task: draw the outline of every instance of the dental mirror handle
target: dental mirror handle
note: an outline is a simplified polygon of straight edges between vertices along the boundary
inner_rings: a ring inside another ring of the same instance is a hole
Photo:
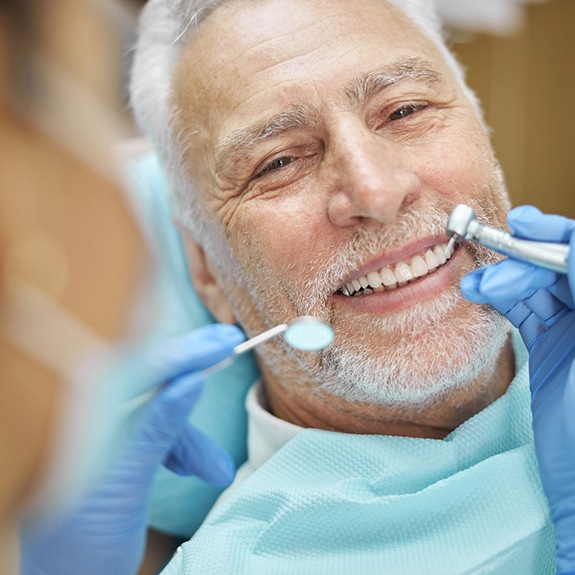
[[[525,240],[515,237],[510,234],[482,223],[477,220],[473,220],[469,224],[464,239],[473,240],[487,247],[504,254],[533,264],[546,269],[565,274],[567,273],[567,263],[569,255],[569,245],[565,244]]]
[[[263,343],[269,339],[287,331],[289,324],[285,323],[276,326],[258,335],[239,344],[233,348],[232,354],[228,357],[203,371],[203,375],[206,377],[210,376],[231,364],[236,357],[254,348],[261,343]]]

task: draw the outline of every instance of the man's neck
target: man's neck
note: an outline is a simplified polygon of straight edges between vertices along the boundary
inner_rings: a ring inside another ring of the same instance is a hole
[[[302,386],[287,387],[273,384],[273,379],[268,379],[263,368],[267,396],[271,412],[277,417],[300,426],[349,433],[374,434],[442,439],[464,422],[482,410],[505,393],[514,376],[515,368],[514,353],[510,337],[502,350],[494,372],[482,375],[461,389],[451,391],[448,396],[439,398],[437,402],[425,409],[414,410],[404,406],[399,407],[356,402],[350,402],[320,389],[309,390]]]

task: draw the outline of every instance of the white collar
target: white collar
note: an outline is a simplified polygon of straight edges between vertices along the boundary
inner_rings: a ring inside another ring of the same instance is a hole
[[[238,470],[233,483],[220,496],[208,517],[253,473],[302,430],[303,428],[278,418],[270,413],[264,387],[261,381],[257,381],[250,389],[247,395],[245,404],[248,415],[248,436],[247,441],[248,455],[247,460]]]
[[[248,460],[250,467],[254,470],[261,466],[290,440],[304,428],[275,417],[269,410],[265,389],[261,382],[257,382],[249,391],[246,400],[246,407],[248,415]]]

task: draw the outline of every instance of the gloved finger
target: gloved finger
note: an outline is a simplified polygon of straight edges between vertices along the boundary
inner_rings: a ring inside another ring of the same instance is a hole
[[[517,299],[508,298],[501,295],[497,298],[493,298],[492,294],[484,292],[482,284],[483,277],[487,271],[495,266],[492,265],[479,268],[467,274],[461,279],[460,286],[462,295],[467,299],[478,304],[488,304],[503,313],[510,309],[517,303]],[[531,290],[528,295],[531,295]]]
[[[147,372],[147,380],[158,385],[186,373],[203,370],[225,359],[230,356],[234,347],[245,340],[245,336],[241,330],[235,326],[226,324],[211,324],[200,328],[186,334],[168,340],[156,346],[147,355],[145,365]]]
[[[485,294],[481,287],[482,281],[482,277],[491,266],[487,266],[478,269],[464,276],[461,281],[461,289],[463,296],[477,304],[488,304],[508,319],[517,328],[521,326],[533,313],[531,309],[522,301],[518,301],[514,299],[491,298],[489,294]]]
[[[208,436],[200,430],[187,423],[182,429],[164,462],[165,467],[180,475],[195,475],[216,487],[226,487],[234,480],[235,466],[232,457]]]
[[[497,302],[493,307],[508,319],[519,331],[526,346],[529,349],[537,338],[548,330],[546,324],[522,301],[504,304]]]
[[[567,276],[561,274],[555,283],[547,288],[550,293],[561,302],[570,309],[574,309],[574,299],[569,285]]]
[[[462,278],[460,285],[463,296],[477,303],[488,303],[492,305],[496,302],[506,302],[522,300],[530,296],[539,289],[548,287],[557,281],[557,273],[536,267],[526,263],[508,259],[495,264],[479,268],[471,272]]]
[[[158,468],[166,458],[171,449],[175,446],[178,437],[187,425],[187,417],[202,391],[204,380],[201,373],[193,373],[175,379],[167,384],[152,398],[139,415],[135,422],[130,439],[115,471],[122,476],[128,473],[132,484],[137,481],[141,484],[148,484],[152,479]]]
[[[519,329],[523,339],[528,347],[540,334],[547,330],[545,324],[524,301],[511,300],[507,300],[500,297],[496,299],[491,298],[489,294],[485,294],[481,289],[482,277],[488,268],[480,268],[462,278],[461,285],[462,294],[469,300],[479,304],[489,304],[500,313],[506,317],[515,327]]]
[[[139,421],[135,435],[135,440],[147,445],[149,452],[153,447],[159,456],[158,463],[162,460],[165,452],[171,445],[186,423],[188,415],[199,397],[203,388],[204,380],[202,373],[198,372],[176,378],[164,386],[150,401]]]
[[[477,269],[465,275],[460,282],[460,289],[463,296],[467,299],[478,304],[485,304],[489,303],[489,298],[481,290],[481,282],[483,275],[489,266],[485,266]]]
[[[521,300],[529,298],[535,291],[552,286],[558,280],[558,273],[538,267],[527,263],[511,259],[506,259],[488,268],[481,278],[481,290],[494,299],[508,300],[510,299]]]
[[[550,328],[567,314],[571,313],[571,309],[566,306],[563,302],[559,300],[548,290],[537,290],[533,295],[525,299],[524,302],[540,320],[544,323],[547,328]]]
[[[536,290],[529,294],[523,299],[517,298],[516,289],[508,292],[499,291],[498,297],[493,298],[489,289],[484,289],[484,276],[501,263],[494,266],[488,266],[474,271],[466,275],[461,281],[461,292],[468,299],[476,303],[490,305],[509,320],[520,332],[527,346],[531,345],[535,339],[570,311],[563,303],[558,300],[546,289]],[[507,299],[510,295],[512,299]]]
[[[572,232],[575,228],[575,221],[558,215],[551,215],[545,214],[533,206],[525,205],[512,209],[508,214],[507,221],[509,226],[514,234],[522,238],[540,241],[562,242],[563,243],[568,242]]]

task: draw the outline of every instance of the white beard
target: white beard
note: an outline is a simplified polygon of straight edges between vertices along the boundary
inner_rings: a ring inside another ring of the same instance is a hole
[[[404,313],[396,315],[391,325],[388,317],[371,323],[370,328],[382,341],[381,354],[375,354],[360,343],[336,346],[325,351],[321,363],[313,370],[313,377],[328,392],[352,402],[367,402],[373,404],[405,407],[412,411],[423,410],[446,399],[452,392],[462,389],[482,375],[487,383],[495,371],[502,348],[508,336],[509,326],[505,319],[492,309],[485,306],[477,309],[472,322],[469,317],[459,321],[450,320],[448,327],[445,321],[461,299],[460,294],[448,293],[441,297],[420,303]],[[417,328],[406,330],[405,326],[424,326],[419,333]],[[386,346],[385,341],[394,343]]]
[[[466,301],[456,286],[438,296],[420,302],[408,309],[378,317],[370,316],[365,318],[366,334],[356,337],[344,332],[346,320],[338,317],[335,343],[317,357],[296,352],[281,344],[282,351],[269,349],[264,355],[268,364],[279,374],[287,367],[281,360],[282,353],[287,354],[316,386],[347,401],[403,407],[412,411],[423,410],[443,401],[452,393],[462,389],[480,377],[486,386],[497,368],[500,354],[509,333],[509,323],[489,306],[474,306]],[[367,230],[360,234],[354,243],[341,251],[318,277],[307,285],[304,293],[316,295],[291,302],[299,315],[313,315],[329,322],[330,309],[325,308],[325,285],[333,286],[332,277],[340,277],[353,266],[356,259],[362,261],[366,252],[377,253],[390,246],[390,240]],[[393,231],[393,242],[400,242],[412,233],[416,224],[430,233],[440,233],[446,219],[444,210],[430,209],[422,213],[407,214],[402,220],[402,227]],[[468,270],[500,261],[501,256],[477,244],[466,244],[465,248],[472,254],[474,263]],[[374,346],[369,334],[381,341],[381,347]],[[362,320],[356,316],[352,321],[357,325]]]

